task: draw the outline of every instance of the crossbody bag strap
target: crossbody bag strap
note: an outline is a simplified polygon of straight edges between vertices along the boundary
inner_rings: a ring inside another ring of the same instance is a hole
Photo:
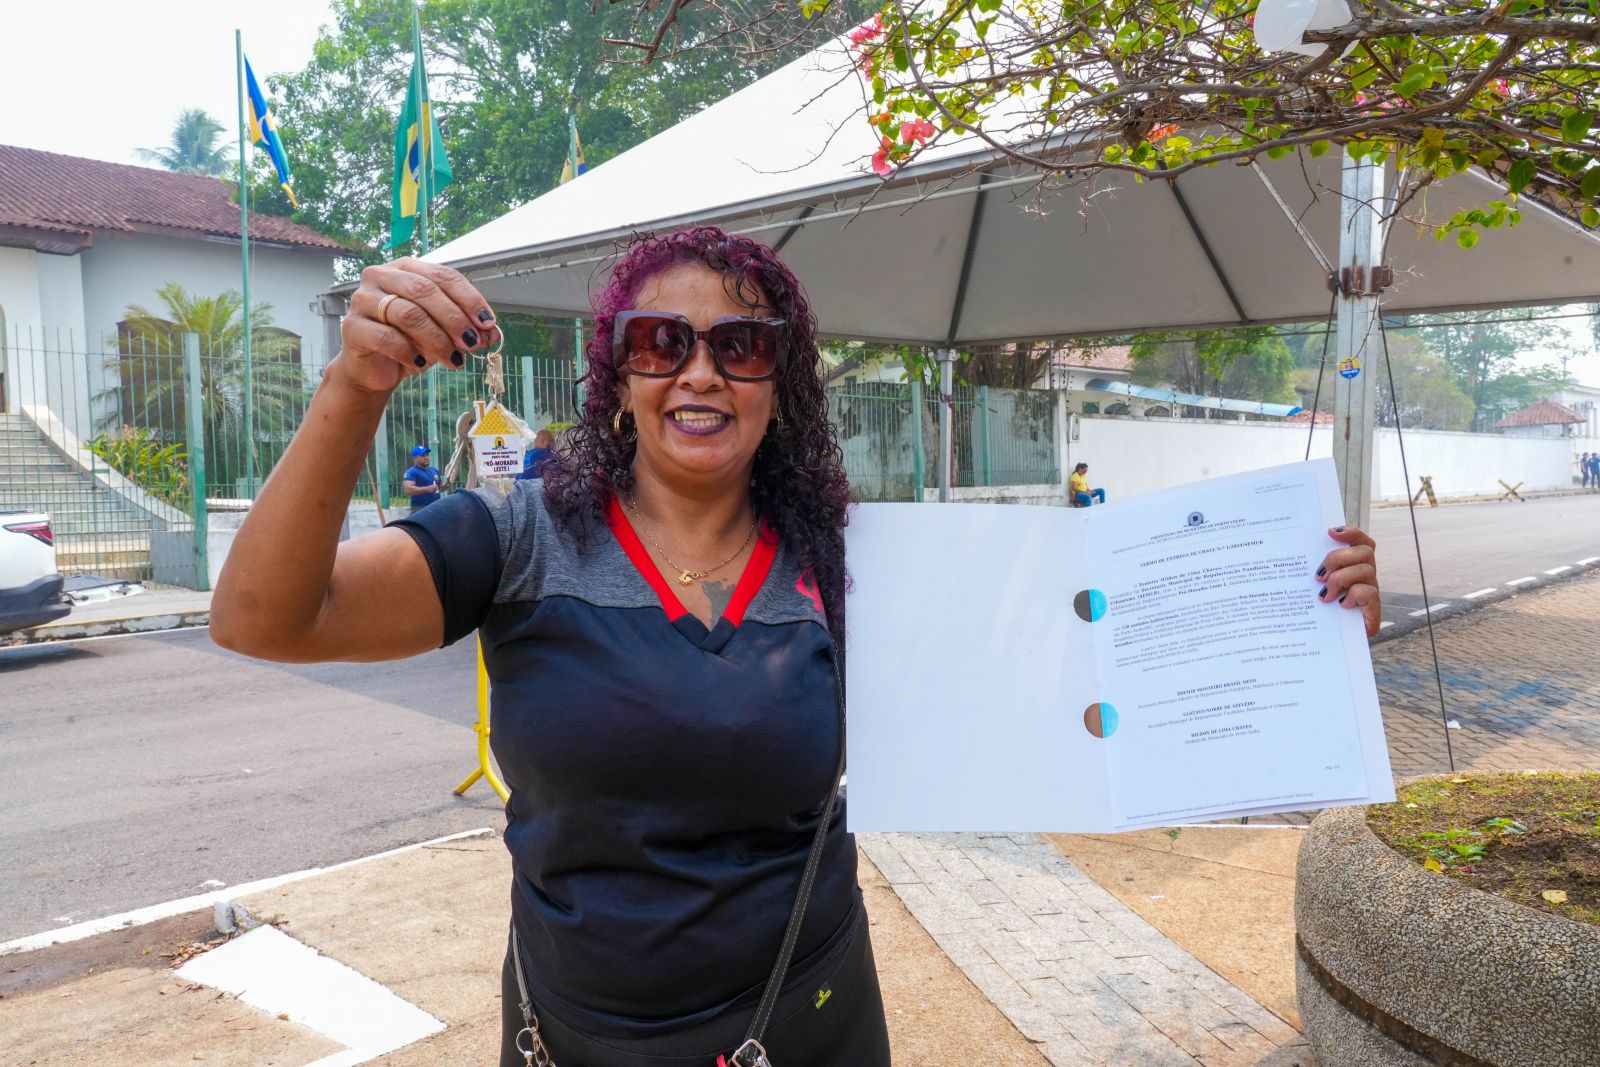
[[[806,909],[824,848],[828,831],[839,795],[846,764],[844,688],[838,662],[838,650],[836,646],[830,658],[835,675],[837,716],[839,727],[839,758],[832,787],[826,800],[777,957],[744,1041],[729,1063],[729,1067],[772,1067],[761,1044],[761,1039],[769,1022],[799,937]]]
[[[527,1067],[558,1067],[545,1044],[540,1029],[540,1024],[534,1009],[523,971],[520,943],[513,919],[510,935],[511,957],[510,962],[516,981],[520,998],[519,1007],[525,1023],[524,1028],[515,1036],[515,1043],[518,1053],[524,1057]]]

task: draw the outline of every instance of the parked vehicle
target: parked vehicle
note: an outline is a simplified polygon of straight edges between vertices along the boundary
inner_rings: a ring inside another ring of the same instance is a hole
[[[0,512],[0,633],[41,625],[66,615],[72,608],[63,595],[63,580],[57,571],[53,535],[48,515],[41,511]]]

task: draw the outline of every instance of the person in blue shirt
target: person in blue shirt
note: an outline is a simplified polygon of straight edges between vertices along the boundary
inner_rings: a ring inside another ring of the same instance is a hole
[[[413,464],[404,472],[402,488],[405,495],[410,498],[411,511],[415,511],[436,502],[441,499],[442,478],[439,471],[431,466],[430,448],[419,444],[412,448]]]
[[[524,471],[518,476],[517,480],[535,480],[541,478],[543,467],[553,451],[555,440],[553,433],[548,429],[540,429],[533,437],[533,447],[529,449],[525,457]]]

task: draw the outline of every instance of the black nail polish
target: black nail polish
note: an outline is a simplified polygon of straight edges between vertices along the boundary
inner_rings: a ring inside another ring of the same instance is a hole
[[[1323,586],[1319,591],[1319,599],[1325,599],[1328,590],[1327,586]]]
[[[493,317],[492,312],[487,309],[479,310],[477,317],[480,323],[489,323]]]
[[[479,336],[475,330],[469,328],[463,331],[462,338],[469,347],[476,347],[479,342]]]
[[[461,352],[457,351],[452,351],[451,357],[451,363],[456,367],[462,367],[464,364],[464,358]]]
[[[1323,578],[1326,573],[1326,565],[1322,565],[1316,573],[1315,577],[1319,579]]]
[[[1341,594],[1338,598],[1338,602],[1342,604],[1345,600],[1349,592],[1346,592]]]
[[[414,358],[414,363],[418,368],[425,367],[427,362],[424,356],[418,353]]]

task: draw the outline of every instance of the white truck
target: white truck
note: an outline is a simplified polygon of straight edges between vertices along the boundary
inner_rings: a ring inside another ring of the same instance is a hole
[[[57,570],[53,535],[48,514],[36,511],[0,512],[0,633],[42,625],[67,614],[72,606],[63,594],[63,580]]]

